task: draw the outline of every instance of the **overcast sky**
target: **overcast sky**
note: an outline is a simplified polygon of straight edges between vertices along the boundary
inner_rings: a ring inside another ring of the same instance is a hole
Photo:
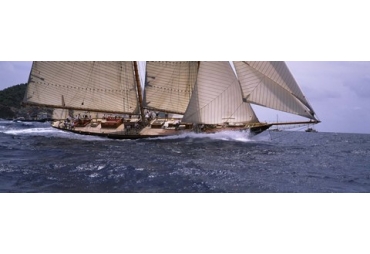
[[[370,133],[370,62],[337,62],[317,61],[313,62],[303,61],[289,61],[287,64],[292,73],[303,92],[311,104],[322,123],[315,126],[317,130],[325,132],[369,133]],[[2,61],[0,64],[0,90],[18,84],[27,82],[32,62]],[[281,112],[272,111],[259,107],[254,107],[261,122],[262,121],[282,121],[297,120],[297,117]]]

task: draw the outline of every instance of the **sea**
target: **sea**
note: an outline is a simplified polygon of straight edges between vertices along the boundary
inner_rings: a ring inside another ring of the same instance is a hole
[[[0,192],[5,193],[366,193],[370,192],[370,134],[324,133],[313,133],[301,131],[266,131],[254,137],[245,132],[228,132],[213,134],[188,134],[176,136],[135,140],[119,140],[68,133],[52,128],[48,122],[17,122],[6,120],[0,120]]]
[[[49,123],[0,121],[0,215],[2,228],[0,253],[49,253],[57,248],[57,253],[115,253],[119,252],[138,253],[236,253],[248,251],[255,253],[312,253],[368,253],[369,247],[364,231],[370,226],[368,194],[370,190],[370,135],[295,131],[266,131],[253,137],[248,132],[228,132],[213,134],[189,134],[169,137],[134,140],[115,140],[69,133],[52,128]]]

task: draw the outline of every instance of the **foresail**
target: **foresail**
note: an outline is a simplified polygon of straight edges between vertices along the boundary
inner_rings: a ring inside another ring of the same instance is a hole
[[[179,62],[157,61],[153,62],[149,60],[146,64],[146,79],[144,101],[144,107],[154,110],[182,114],[184,114],[189,102],[196,79],[198,68],[198,62]]]
[[[121,113],[138,113],[137,91],[135,82],[132,62],[92,62],[94,61],[82,62],[75,61],[69,62],[63,62],[34,62],[32,68],[25,98],[25,103],[33,105],[42,105],[50,107],[102,112]]]
[[[298,115],[312,119],[316,119],[312,108],[307,100],[284,62],[262,62],[240,61],[236,61],[234,62],[235,69],[243,91],[243,96],[247,102]]]
[[[259,122],[251,107],[248,103],[243,102],[241,90],[239,83],[231,67],[229,62],[215,62],[201,62],[199,68],[197,82],[188,107],[184,116],[183,121],[187,122],[207,124],[240,123]]]

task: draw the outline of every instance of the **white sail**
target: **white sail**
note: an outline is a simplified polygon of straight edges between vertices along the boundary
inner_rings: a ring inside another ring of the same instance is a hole
[[[289,70],[284,62],[262,62],[240,61],[236,61],[234,62],[235,69],[243,91],[243,96],[247,102],[298,115],[312,119],[316,119],[312,108],[304,96]]]
[[[69,115],[70,117],[70,113],[68,109],[64,109],[58,108],[53,110],[52,119],[57,120],[66,119]]]
[[[32,68],[26,94],[24,101],[28,104],[39,105],[43,105],[56,108],[62,108],[92,111],[119,113],[138,113],[137,93],[132,62],[80,62],[74,61],[72,62],[34,62]]]
[[[199,68],[197,80],[189,105],[184,116],[183,121],[187,122],[208,124],[241,123],[258,122],[258,120],[249,104],[244,102],[243,101],[241,88],[237,79],[229,62],[201,62]]]
[[[154,62],[150,61],[146,63],[146,81],[144,93],[144,107],[154,110],[173,113],[184,114],[189,102],[196,79],[198,67],[198,62],[178,62],[158,61]]]

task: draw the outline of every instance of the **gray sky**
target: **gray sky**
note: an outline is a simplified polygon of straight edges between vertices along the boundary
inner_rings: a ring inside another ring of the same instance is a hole
[[[23,83],[27,83],[29,74],[31,69],[32,62],[14,61],[0,61],[0,90],[3,90],[5,88],[19,84]]]
[[[311,104],[322,123],[316,125],[316,129],[323,132],[370,133],[370,62],[349,62],[339,61],[335,62],[321,61],[289,61],[287,64],[292,73],[303,92]],[[0,90],[18,84],[27,82],[32,62],[2,61],[0,64]],[[279,112],[259,107],[254,107],[260,120],[269,122],[278,120],[283,121],[296,120],[301,118],[283,112]]]
[[[322,122],[316,127],[320,130],[325,131],[357,133],[370,133],[370,62],[361,61],[363,62],[289,62],[287,63],[296,80],[301,87]]]

